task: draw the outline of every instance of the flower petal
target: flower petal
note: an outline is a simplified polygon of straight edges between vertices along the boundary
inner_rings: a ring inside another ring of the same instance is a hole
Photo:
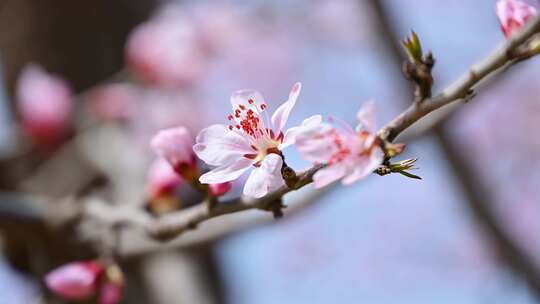
[[[357,119],[359,123],[357,127],[357,131],[366,131],[370,133],[375,132],[376,125],[375,104],[373,100],[371,100],[361,107],[357,114]]]
[[[192,149],[193,143],[192,135],[187,128],[180,126],[161,130],[151,139],[151,146],[155,153],[167,160],[174,168],[182,164],[191,164],[194,158]]]
[[[226,165],[231,163],[247,154],[254,153],[248,140],[237,132],[230,130],[224,125],[213,125],[200,131],[196,139],[196,144],[192,147],[197,156],[209,165],[220,166]]]
[[[119,286],[119,285],[112,282],[107,282],[102,286],[99,299],[99,304],[116,304],[121,301],[123,291],[122,286]]]
[[[343,177],[347,172],[347,166],[341,163],[339,163],[324,168],[320,170],[313,176],[314,184],[315,188],[321,188],[330,184],[331,183],[336,181]]]
[[[338,151],[338,147],[335,143],[336,137],[342,138],[346,135],[341,133],[341,129],[337,129],[327,123],[324,122],[309,128],[305,128],[295,136],[295,143],[299,152],[305,159],[314,163],[325,163],[330,160],[333,155]]]
[[[93,261],[88,261],[84,262],[73,262],[60,267],[47,274],[45,281],[48,288],[56,294],[66,299],[73,300],[80,300],[88,298],[95,293],[97,278],[103,269],[101,265]]]
[[[301,90],[301,83],[297,82],[293,86],[289,94],[289,99],[278,108],[273,114],[271,119],[274,130],[277,133],[281,132],[288,119],[290,113],[295,104]]]
[[[320,125],[322,121],[322,115],[314,115],[304,120],[300,126],[289,128],[286,132],[282,143],[279,147],[280,150],[285,148],[295,143],[297,135],[303,132],[307,132],[312,131]]]
[[[384,152],[379,148],[374,148],[374,149],[369,157],[363,157],[362,162],[358,164],[352,173],[345,177],[341,182],[345,185],[349,185],[364,178],[374,171],[382,162],[384,158]]]
[[[253,161],[245,158],[241,158],[231,164],[224,165],[216,168],[202,175],[199,179],[200,182],[204,184],[209,184],[222,183],[234,180],[241,176],[244,172],[250,168]]]
[[[281,169],[283,162],[282,157],[273,153],[266,156],[259,167],[252,171],[246,182],[243,192],[246,196],[257,198],[263,197],[270,192],[275,190],[284,184],[284,182],[281,173]]]

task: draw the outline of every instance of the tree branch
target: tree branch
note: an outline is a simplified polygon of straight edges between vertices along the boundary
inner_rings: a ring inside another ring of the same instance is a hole
[[[428,114],[442,107],[457,101],[463,101],[468,99],[479,82],[501,68],[506,69],[518,62],[522,61],[522,58],[514,55],[514,51],[534,35],[540,31],[540,15],[533,19],[520,31],[512,36],[504,43],[497,48],[482,61],[474,65],[464,74],[453,83],[434,97],[426,99],[420,104],[413,104],[407,109],[386,125],[378,134],[383,138],[392,141],[402,132],[414,123]]]
[[[298,174],[299,178],[296,184],[292,187],[284,186],[260,199],[252,199],[242,198],[221,202],[214,208],[208,209],[207,204],[203,203],[156,218],[150,216],[132,206],[101,208],[94,202],[87,202],[79,214],[71,215],[77,218],[94,220],[99,223],[106,222],[113,226],[129,225],[141,228],[155,238],[168,240],[194,228],[201,223],[224,215],[254,209],[265,209],[291,191],[297,190],[311,183],[313,176],[322,166],[316,166]],[[521,45],[540,30],[540,17],[536,17],[522,30],[513,36],[500,46],[490,55],[486,59],[475,65],[466,73],[447,88],[432,98],[428,98],[421,103],[415,103],[382,128],[378,133],[382,140],[393,141],[398,135],[414,123],[437,109],[454,102],[461,101],[469,97],[473,88],[481,81],[497,71],[502,67],[509,67],[519,61],[511,54]]]
[[[442,152],[448,160],[455,176],[461,187],[466,198],[465,203],[475,218],[480,227],[484,232],[498,254],[514,273],[524,278],[535,296],[540,299],[540,275],[532,258],[529,254],[513,242],[511,237],[499,223],[496,215],[486,202],[493,201],[488,188],[482,180],[478,178],[460,149],[453,144],[447,121],[443,119],[458,106],[454,104],[438,112],[436,119],[431,121],[427,129],[433,129],[442,148]],[[529,57],[518,55],[508,63],[501,60],[509,52],[504,51],[500,53],[495,52],[493,56],[500,58],[490,63],[486,62],[477,69],[486,77],[476,79],[477,72],[466,74],[456,82],[454,88],[447,89],[450,96],[459,96],[458,92],[468,92],[462,88],[473,85],[477,88],[486,82],[500,79],[499,75],[506,72],[509,67]],[[394,42],[398,40],[388,21],[387,11],[378,0],[371,0],[379,21],[384,26],[378,27],[383,36],[386,47],[392,51],[394,61],[402,60]],[[494,67],[494,72],[487,72]],[[437,124],[440,120],[444,124]]]
[[[536,17],[522,30],[513,36],[500,46],[481,62],[472,66],[470,70],[448,87],[432,98],[427,99],[420,103],[415,103],[381,129],[378,133],[382,140],[393,141],[399,134],[420,119],[432,112],[444,106],[454,102],[467,99],[478,82],[504,66],[510,66],[519,61],[516,57],[512,56],[515,50],[540,30],[540,17]],[[222,202],[212,209],[208,209],[206,204],[201,204],[166,215],[162,217],[145,223],[144,228],[150,235],[162,239],[170,239],[190,229],[194,229],[200,223],[219,216],[251,209],[264,209],[287,193],[300,188],[312,182],[313,175],[322,167],[316,166],[300,174],[297,184],[291,188],[284,186],[262,198],[254,200],[244,198],[240,198],[230,201]],[[132,219],[126,218],[128,222]]]

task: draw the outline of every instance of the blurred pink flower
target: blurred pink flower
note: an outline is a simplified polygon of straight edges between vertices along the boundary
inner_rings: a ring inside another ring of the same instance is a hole
[[[148,195],[150,199],[155,199],[161,196],[165,195],[169,195],[173,194],[176,190],[183,182],[182,178],[175,172],[170,164],[165,160],[161,158],[157,158],[152,164],[148,172],[147,183],[147,189]]]
[[[104,283],[101,289],[99,300],[99,304],[115,304],[119,302],[122,297],[123,288],[124,287],[113,282],[107,282],[105,283]]]
[[[132,85],[124,83],[115,83],[98,87],[91,92],[88,100],[90,109],[97,117],[106,120],[124,120],[130,118],[133,114],[134,103],[138,93],[137,88]]]
[[[206,59],[195,29],[192,23],[180,8],[173,6],[168,6],[159,14],[155,16],[150,20],[140,25],[130,34],[126,47],[127,64],[136,74],[149,83],[169,87],[176,87],[191,83],[202,74],[204,63]]]
[[[16,92],[17,106],[22,122],[22,126],[24,130],[37,144],[45,146],[55,146],[65,136],[70,127],[73,107],[72,92],[68,84],[62,79],[56,76],[46,73],[43,68],[36,64],[29,64],[22,71],[17,85]]]
[[[115,263],[106,267],[100,262],[95,260],[90,261],[85,261],[73,262],[60,267],[47,274],[45,281],[48,288],[57,295],[68,300],[84,300],[94,296],[99,289],[100,294],[99,299],[99,304],[114,304],[118,303],[121,297],[124,283],[121,269]]]
[[[151,140],[151,145],[156,154],[168,161],[174,170],[175,171],[187,180],[191,180],[196,174],[196,158],[192,148],[193,146],[193,138],[187,128],[183,127],[177,127],[159,131]]]
[[[80,300],[88,298],[96,292],[98,279],[104,271],[104,267],[101,263],[94,261],[85,261],[83,262],[73,262],[60,267],[47,274],[45,281],[48,288],[56,294],[66,299],[73,300]]]
[[[315,163],[328,164],[325,168],[318,171],[314,176],[314,183],[317,188],[323,187],[335,181],[343,178],[342,183],[347,185],[355,182],[365,177],[374,170],[382,163],[384,156],[383,152],[376,142],[375,127],[375,114],[374,103],[370,103],[361,108],[357,115],[359,123],[355,131],[343,121],[337,127],[322,121],[320,116],[304,122],[302,128],[296,137],[296,144],[301,155],[308,160]]]
[[[229,192],[232,186],[232,183],[230,182],[223,182],[225,183],[210,184],[209,186],[209,190],[211,194],[217,197],[222,196]]]
[[[496,5],[496,13],[499,19],[503,33],[507,38],[514,32],[524,26],[527,21],[531,16],[535,16],[537,13],[537,9],[530,5],[525,2],[518,0],[499,0]]]
[[[243,90],[235,92],[230,98],[234,114],[227,116],[232,125],[213,125],[201,131],[196,138],[196,143],[193,149],[199,158],[208,164],[217,167],[201,176],[200,182],[206,184],[213,184],[231,181],[239,177],[251,167],[255,168],[251,173],[246,182],[243,193],[247,196],[258,198],[263,196],[284,184],[281,172],[283,160],[280,150],[294,143],[294,136],[296,128],[292,128],[284,133],[283,129],[290,113],[295,104],[301,89],[301,83],[295,83],[289,95],[289,99],[276,110],[269,121],[266,104],[262,96],[259,92],[251,90]]]

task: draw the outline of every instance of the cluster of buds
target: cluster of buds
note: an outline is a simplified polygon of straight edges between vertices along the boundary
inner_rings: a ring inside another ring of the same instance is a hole
[[[74,262],[62,266],[48,273],[45,278],[45,282],[48,288],[55,294],[67,300],[74,300],[76,301],[89,299],[93,297],[99,297],[99,304],[115,304],[119,302],[122,296],[122,292],[124,285],[124,280],[122,272],[118,265],[114,264],[107,265],[101,261],[95,260]]]
[[[206,192],[210,197],[214,198],[222,196],[229,192],[231,186],[231,182],[213,183],[207,186],[200,184],[199,179],[200,174],[197,162],[197,158],[193,150],[193,137],[187,128],[183,127],[177,127],[159,131],[152,139],[151,145],[158,157],[154,162],[150,168],[147,181],[148,194],[149,198],[149,208],[152,213],[157,214],[167,213],[181,207],[180,199],[177,193],[180,186],[185,183],[192,185],[196,189]]]

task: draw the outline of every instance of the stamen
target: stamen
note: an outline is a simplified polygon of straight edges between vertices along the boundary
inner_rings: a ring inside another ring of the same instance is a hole
[[[250,98],[249,100],[248,98],[248,103],[251,104],[255,103],[254,102],[254,100]]]
[[[274,139],[274,135],[275,135],[273,130],[268,128],[267,127],[267,131],[272,139]]]
[[[253,159],[257,158],[257,154],[244,154],[244,157],[248,159]]]

